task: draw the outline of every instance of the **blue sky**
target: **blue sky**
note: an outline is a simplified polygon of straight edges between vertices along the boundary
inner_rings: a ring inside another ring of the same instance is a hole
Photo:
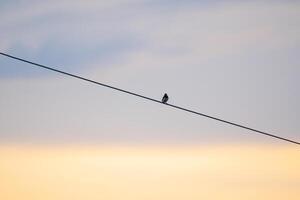
[[[300,96],[298,85],[300,85],[300,64],[298,53],[300,49],[300,4],[295,1],[147,1],[124,0],[104,1],[50,1],[4,1],[0,7],[1,51],[27,59],[74,73],[158,99],[166,92],[170,95],[170,103],[182,106],[293,139],[300,140],[299,130]],[[74,80],[1,57],[0,62],[0,89],[1,93],[0,106],[0,141],[5,142],[37,143],[41,142],[126,143],[187,143],[250,142],[277,143],[273,139],[177,111],[158,105]]]

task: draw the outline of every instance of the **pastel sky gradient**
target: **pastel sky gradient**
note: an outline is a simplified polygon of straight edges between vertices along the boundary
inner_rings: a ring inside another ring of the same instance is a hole
[[[159,100],[165,91],[169,93],[171,103],[294,139],[300,140],[299,132],[300,94],[298,89],[300,73],[298,54],[300,47],[300,4],[296,1],[138,1],[131,0],[104,1],[61,1],[1,1],[0,12],[1,41],[0,49],[5,52],[93,79],[155,98]],[[177,111],[103,88],[98,87],[1,57],[0,80],[1,97],[0,104],[2,112],[0,113],[1,129],[0,137],[2,142],[49,143],[71,142],[96,143],[118,142],[125,143],[186,143],[235,142],[248,141],[276,143],[278,141],[199,117]]]
[[[22,147],[18,146],[0,147],[0,173],[1,199],[48,200],[62,200],[69,199],[80,200],[84,199],[115,200],[123,199],[128,200],[138,200],[143,199],[148,200],[165,199],[176,200],[187,199],[196,200],[201,199],[224,200],[237,200],[241,199],[250,200],[280,200],[284,199],[299,200],[300,176],[299,169],[300,165],[299,150],[291,146],[287,147],[269,146],[253,146],[237,145],[233,147],[220,145],[197,147],[148,147],[143,146],[129,147],[80,147],[76,146],[62,147]]]
[[[109,200],[122,199],[127,200],[143,199],[147,200],[162,199],[285,199],[296,200],[300,197],[299,147],[264,136],[127,95],[44,70],[0,56],[0,199],[57,199],[105,199]],[[300,1],[286,0],[243,1],[147,0],[42,0],[0,0],[0,51],[134,92],[160,100],[166,91],[170,97],[170,103],[295,140],[300,142],[300,58]]]

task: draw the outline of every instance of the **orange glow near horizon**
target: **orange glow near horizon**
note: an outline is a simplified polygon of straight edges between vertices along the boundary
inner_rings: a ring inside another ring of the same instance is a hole
[[[72,146],[67,147],[51,146],[44,147],[32,146],[0,146],[0,199],[10,200],[21,199],[25,200],[52,199],[58,200],[69,199],[76,200],[83,199],[124,200],[185,199],[193,200],[200,199],[259,199],[284,199],[295,200],[300,198],[300,152],[297,146],[269,146],[265,147],[257,145],[239,146],[206,146],[200,147],[119,147],[94,147]]]

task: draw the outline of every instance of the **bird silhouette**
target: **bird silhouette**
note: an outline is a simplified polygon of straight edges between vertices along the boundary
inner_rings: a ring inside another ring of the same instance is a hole
[[[166,104],[169,98],[167,94],[168,93],[165,93],[162,99],[162,103]]]

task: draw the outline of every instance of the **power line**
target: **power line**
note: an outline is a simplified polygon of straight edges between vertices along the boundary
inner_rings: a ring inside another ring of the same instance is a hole
[[[195,111],[178,106],[166,103],[162,103],[161,101],[145,96],[132,92],[122,89],[106,84],[102,83],[89,79],[76,75],[66,72],[50,67],[40,64],[33,62],[17,57],[4,53],[0,52],[1,55],[26,63],[42,68],[49,70],[69,76],[75,78],[105,87],[125,93],[151,101],[177,109],[191,113],[208,118],[221,122],[228,124],[248,130],[267,136],[275,138],[281,140],[299,145],[300,145],[300,142],[295,141],[287,138],[282,137],[262,131],[255,129],[242,125],[225,120],[205,114]]]

